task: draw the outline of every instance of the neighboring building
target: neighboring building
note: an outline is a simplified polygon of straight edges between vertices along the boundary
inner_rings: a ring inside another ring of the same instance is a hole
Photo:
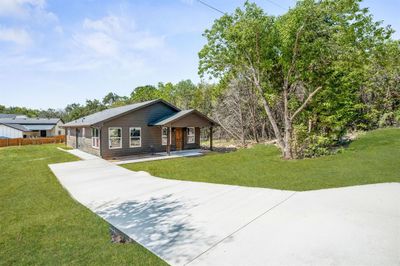
[[[0,114],[0,138],[25,138],[48,137],[62,135],[66,134],[65,133],[64,129],[60,127],[63,123],[61,119],[57,118],[45,119],[47,118],[28,118],[22,115],[8,114]]]
[[[196,110],[186,110],[182,111],[178,108],[167,102],[162,100],[154,100],[108,109],[70,122],[63,125],[66,130],[67,140],[67,145],[104,158],[112,158],[143,153],[200,148],[200,128],[205,127],[210,128],[211,135],[210,140],[210,145],[212,148],[212,127],[218,124]]]
[[[8,118],[9,119],[15,118],[18,116],[15,114],[4,114],[0,113],[0,119]],[[25,118],[26,118],[26,116],[22,116]]]

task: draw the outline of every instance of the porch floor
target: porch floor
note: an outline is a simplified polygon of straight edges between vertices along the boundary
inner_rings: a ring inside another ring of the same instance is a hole
[[[120,157],[117,158],[109,161],[113,163],[118,165],[132,163],[144,162],[148,161],[161,160],[177,158],[184,157],[186,157],[201,156],[208,152],[206,150],[198,149],[190,149],[192,150],[171,151],[170,155],[167,154],[167,152],[160,152],[152,154],[145,154],[135,155]]]

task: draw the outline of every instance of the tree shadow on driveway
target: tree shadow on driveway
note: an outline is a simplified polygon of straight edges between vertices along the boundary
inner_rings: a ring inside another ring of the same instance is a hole
[[[134,240],[147,248],[162,258],[173,264],[182,264],[186,263],[204,251],[216,241],[216,237],[207,235],[204,231],[190,223],[190,216],[187,211],[194,206],[188,203],[173,199],[171,194],[160,197],[155,197],[142,201],[127,201],[117,204],[111,205],[96,211],[96,213]]]

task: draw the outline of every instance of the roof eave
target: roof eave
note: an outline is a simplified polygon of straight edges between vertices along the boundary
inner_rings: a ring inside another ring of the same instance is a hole
[[[149,126],[162,126],[169,125],[185,117],[190,114],[195,113],[200,116],[207,120],[211,123],[212,126],[220,126],[220,124],[213,120],[208,117],[195,109],[193,109],[189,111],[181,116],[176,117],[176,118],[163,123],[162,121],[167,120],[169,119],[167,118],[159,122],[153,124],[149,124]]]

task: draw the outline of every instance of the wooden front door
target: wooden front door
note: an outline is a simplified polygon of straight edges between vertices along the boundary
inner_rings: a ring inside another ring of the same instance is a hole
[[[176,128],[175,130],[176,146],[176,150],[182,150],[183,148],[183,132],[182,128]]]

